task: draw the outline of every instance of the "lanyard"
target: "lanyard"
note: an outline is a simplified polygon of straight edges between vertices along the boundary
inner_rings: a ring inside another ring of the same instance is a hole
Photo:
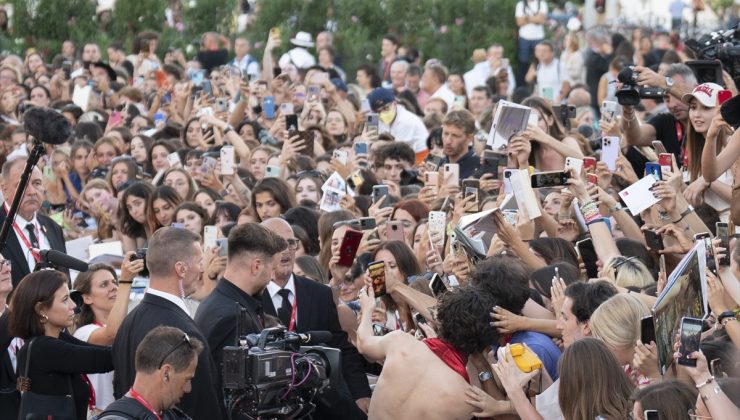
[[[131,388],[129,392],[129,395],[137,401],[143,406],[155,415],[155,416],[158,420],[162,420],[160,416],[148,402],[137,392],[132,388]]]
[[[297,306],[298,304],[297,299],[297,295],[294,291],[294,303],[292,306],[291,314],[288,329],[290,331],[294,331],[296,322],[297,310]]]
[[[35,251],[26,235],[23,232],[13,219],[13,227],[19,237],[20,237],[24,244],[30,251],[36,263],[39,263],[41,259],[39,254]],[[40,237],[38,227],[35,222],[33,223],[36,237],[40,248]],[[9,212],[9,210],[6,203],[4,203],[4,207],[7,215]]]
[[[678,142],[679,142],[681,162],[683,167],[688,167],[688,152],[685,147],[684,142],[684,131],[683,127],[679,121],[675,121],[675,128]]]

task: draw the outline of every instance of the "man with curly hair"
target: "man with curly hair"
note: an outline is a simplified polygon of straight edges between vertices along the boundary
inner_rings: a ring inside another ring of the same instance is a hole
[[[444,294],[437,305],[438,338],[430,338],[420,341],[404,331],[395,331],[383,336],[374,336],[372,329],[372,314],[375,307],[375,298],[372,289],[363,289],[360,294],[362,313],[358,333],[357,347],[359,351],[371,360],[384,361],[383,369],[378,381],[370,404],[369,419],[412,418],[437,419],[471,419],[474,408],[466,403],[465,394],[470,381],[465,367],[469,356],[480,352],[497,339],[497,332],[490,325],[489,312],[495,303],[489,294],[481,293],[474,288],[465,286]]]

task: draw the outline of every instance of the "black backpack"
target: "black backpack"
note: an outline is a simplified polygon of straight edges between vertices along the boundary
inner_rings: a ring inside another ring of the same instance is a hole
[[[157,420],[151,411],[140,404],[134,398],[124,397],[109,405],[104,412],[97,416],[97,420]],[[192,420],[190,417],[176,407],[165,411],[162,420]]]

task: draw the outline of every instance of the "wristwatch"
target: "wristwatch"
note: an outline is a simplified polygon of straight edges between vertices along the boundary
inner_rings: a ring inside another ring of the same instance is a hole
[[[665,79],[665,83],[667,87],[666,89],[666,93],[670,93],[671,90],[674,85],[674,82],[672,78],[670,77],[666,77]]]
[[[478,376],[481,383],[491,380],[493,376],[491,372],[485,371],[481,371]]]
[[[721,324],[722,324],[723,320],[727,318],[735,318],[736,316],[734,312],[730,310],[720,313],[717,317],[717,322]]]

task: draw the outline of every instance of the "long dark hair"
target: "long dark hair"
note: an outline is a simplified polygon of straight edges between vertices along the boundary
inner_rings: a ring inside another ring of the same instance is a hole
[[[257,194],[266,192],[271,194],[273,198],[281,207],[281,215],[295,206],[295,194],[291,187],[284,181],[278,178],[271,177],[269,178],[263,178],[254,188],[252,192],[252,205],[256,216],[259,220],[259,215],[256,210],[256,198]]]
[[[91,264],[86,272],[80,272],[75,279],[75,290],[84,295],[90,294],[93,286],[92,280],[97,271],[106,270],[113,275],[114,280],[118,280],[115,270],[111,265],[103,263],[98,263],[96,264]],[[95,316],[91,306],[87,304],[83,303],[80,308],[80,312],[76,317],[75,327],[78,328],[95,322]]]
[[[146,210],[149,233],[152,234],[158,229],[162,227],[157,220],[153,210],[154,201],[161,199],[169,203],[174,209],[183,201],[174,188],[167,186],[159,186],[151,193],[147,202],[147,206]]]
[[[147,234],[147,226],[138,222],[132,218],[126,206],[127,199],[131,196],[144,199],[146,208],[149,197],[154,190],[153,186],[146,182],[135,182],[123,191],[123,195],[119,203],[118,212],[118,217],[120,225],[119,229],[124,234],[130,237],[137,238],[146,238]]]
[[[10,306],[11,308],[8,323],[8,329],[11,335],[26,340],[33,337],[44,335],[45,331],[40,315],[36,311],[37,303],[46,310],[52,306],[55,293],[69,281],[64,273],[54,270],[42,270],[30,274],[24,277],[14,291]]]

